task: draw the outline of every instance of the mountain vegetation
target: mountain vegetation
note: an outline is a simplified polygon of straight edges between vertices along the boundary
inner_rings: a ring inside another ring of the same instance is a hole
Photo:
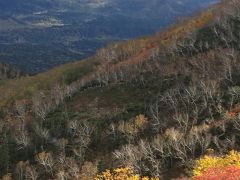
[[[9,79],[20,78],[22,76],[27,75],[24,72],[8,64],[4,63],[1,63],[0,61],[0,80]]]
[[[104,47],[107,43],[131,39],[141,36],[152,34],[169,25],[176,21],[176,17],[188,15],[207,6],[216,0],[178,0],[177,2],[174,0],[130,0],[57,0],[21,0],[0,1],[0,57],[4,62],[13,64],[25,71],[32,74],[48,70],[58,65],[77,60],[82,59],[94,54],[98,48]]]
[[[32,76],[24,76],[17,79],[4,80],[0,85],[0,174],[3,179],[62,179],[100,180],[124,179],[135,180],[184,178],[203,179],[207,177],[216,178],[216,173],[223,179],[238,177],[239,172],[240,123],[240,70],[240,38],[239,34],[240,26],[240,2],[236,0],[223,0],[222,2],[200,13],[196,16],[178,23],[155,35],[121,43],[113,43],[97,51],[95,55],[85,60],[60,66],[49,71]]]

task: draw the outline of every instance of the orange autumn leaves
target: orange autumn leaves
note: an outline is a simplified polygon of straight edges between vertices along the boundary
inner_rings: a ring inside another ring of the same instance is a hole
[[[219,157],[212,155],[207,155],[202,158],[201,159],[196,161],[196,164],[193,171],[194,176],[193,179],[196,180],[238,180],[240,176],[240,153],[236,151],[230,151],[227,155]]]
[[[239,180],[240,176],[240,168],[236,166],[230,166],[222,169],[218,168],[210,168],[202,175],[194,178],[194,180]]]

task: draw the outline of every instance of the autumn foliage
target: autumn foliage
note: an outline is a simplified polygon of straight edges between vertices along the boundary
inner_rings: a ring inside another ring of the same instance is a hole
[[[193,179],[199,180],[204,179],[235,179],[240,177],[240,152],[232,151],[224,156],[215,156],[234,148],[239,148],[240,126],[240,57],[239,49],[240,39],[239,33],[240,27],[239,15],[240,3],[236,0],[226,0],[236,4],[222,12],[223,16],[217,16],[210,11],[204,12],[201,16],[176,25],[163,32],[154,36],[119,44],[110,45],[103,49],[98,51],[96,55],[88,60],[65,65],[35,76],[23,77],[17,80],[0,81],[0,179],[67,179],[96,180],[158,180],[153,177],[169,177],[175,178],[189,174],[189,169],[200,155],[204,155],[208,147],[214,147],[215,151],[210,152],[197,161],[193,171]]]
[[[222,169],[218,168],[209,168],[205,173],[200,176],[195,177],[194,180],[225,180],[235,180],[239,179],[240,175],[240,168],[236,166],[230,166]]]
[[[230,151],[229,154],[224,156],[220,157],[209,155],[204,156],[204,157],[196,162],[196,165],[193,171],[194,175],[194,180],[202,180],[206,179],[211,180],[232,180],[239,179],[240,175],[240,153],[236,151]]]
[[[95,180],[124,180],[122,179],[127,180],[159,180],[159,178],[155,178],[143,177],[141,178],[138,174],[134,174],[133,170],[132,169],[128,167],[123,167],[125,168],[118,168],[111,171],[110,170],[106,170],[106,171],[96,176]]]

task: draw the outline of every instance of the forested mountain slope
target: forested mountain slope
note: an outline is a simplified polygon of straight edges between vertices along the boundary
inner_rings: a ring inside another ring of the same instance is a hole
[[[159,177],[165,180],[182,176],[193,177],[192,170],[196,159],[207,153],[209,148],[214,149],[216,154],[225,154],[232,149],[239,150],[240,121],[239,117],[240,107],[240,70],[239,58],[240,2],[233,0],[227,0],[201,13],[198,17],[194,17],[171,27],[167,30],[150,37],[134,40],[119,44],[112,44],[98,51],[96,55],[86,60],[61,66],[35,76],[23,77],[17,80],[9,80],[0,84],[1,118],[0,130],[1,136],[0,143],[0,164],[1,174],[4,178],[23,179],[93,179],[98,174],[108,169],[123,167],[131,168],[138,176]]]
[[[130,0],[58,0],[10,0],[6,1],[2,0],[0,4],[0,58],[6,62],[14,65],[29,73],[33,73],[45,71],[55,66],[87,57],[94,54],[97,49],[104,46],[110,42],[122,41],[154,33],[176,21],[176,17],[188,15],[207,6],[212,3],[217,2],[217,0],[178,0],[177,2],[174,0]]]

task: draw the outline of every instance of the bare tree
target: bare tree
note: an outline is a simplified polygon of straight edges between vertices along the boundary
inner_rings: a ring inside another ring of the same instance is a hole
[[[52,104],[44,93],[39,93],[38,95],[34,96],[32,100],[34,113],[40,118],[45,121],[47,115],[52,109]]]
[[[79,159],[80,163],[83,163],[85,156],[85,152],[88,147],[88,146],[91,141],[91,134],[92,134],[94,130],[94,126],[91,125],[86,121],[81,122],[77,120],[72,120],[74,121],[70,121],[68,126],[69,128],[69,130],[72,135],[72,139],[74,143],[72,147],[74,155]]]
[[[39,176],[37,171],[35,167],[31,166],[27,166],[26,169],[26,179],[29,180],[37,180]]]
[[[25,161],[21,161],[17,163],[16,168],[16,172],[18,176],[18,179],[23,180],[24,179],[26,167],[30,164],[29,163],[28,161],[24,162]]]
[[[15,135],[15,139],[18,146],[18,149],[22,149],[25,148],[30,145],[30,141],[29,134],[28,135],[27,131],[24,130],[19,133],[20,134]]]
[[[53,176],[53,168],[54,162],[53,158],[52,153],[43,151],[43,152],[37,154],[36,157],[36,161],[44,167],[46,172],[50,172]]]

